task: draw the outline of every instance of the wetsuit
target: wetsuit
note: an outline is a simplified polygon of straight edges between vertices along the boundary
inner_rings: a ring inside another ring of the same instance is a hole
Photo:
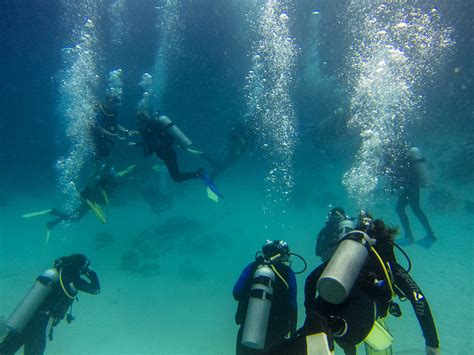
[[[317,241],[315,251],[316,255],[320,257],[324,261],[328,260],[332,255],[336,249],[339,238],[339,226],[340,220],[328,220],[317,236]]]
[[[305,286],[305,305],[307,321],[316,321],[323,316],[333,332],[337,332],[341,324],[339,320],[344,319],[348,326],[347,333],[341,337],[333,338],[344,350],[346,354],[356,354],[356,345],[364,340],[370,331],[376,319],[385,317],[394,305],[391,300],[391,295],[386,281],[378,282],[385,279],[382,267],[374,254],[370,253],[348,298],[342,305],[331,304],[316,296],[317,283],[327,263],[320,265],[308,276]],[[427,345],[435,348],[440,347],[435,326],[428,303],[422,292],[410,276],[396,261],[391,243],[387,241],[378,239],[375,248],[384,261],[389,263],[392,271],[396,292],[399,297],[406,296],[411,302],[420,325]],[[374,306],[376,311],[374,318]]]
[[[434,233],[427,217],[420,207],[420,184],[417,177],[412,163],[410,162],[408,157],[405,157],[405,161],[404,165],[399,167],[395,174],[393,184],[398,191],[398,198],[396,206],[396,211],[398,215],[406,238],[410,240],[414,239],[409,220],[405,210],[408,204],[411,208],[411,209],[426,231],[428,237],[435,238]]]
[[[143,140],[142,144],[144,148],[145,155],[156,154],[157,157],[164,161],[171,177],[174,181],[179,182],[200,177],[200,170],[193,172],[180,172],[177,160],[177,155],[173,148],[174,141],[161,127],[159,123],[149,118],[148,120],[141,122],[139,129]]]
[[[236,346],[236,355],[266,354],[270,354],[269,349],[283,342],[289,333],[294,333],[296,329],[297,319],[297,295],[296,278],[294,273],[291,268],[282,263],[274,263],[274,267],[287,282],[288,288],[276,274],[273,295],[264,350],[255,350],[242,345],[241,341],[247,310],[254,273],[260,263],[254,262],[245,267],[240,276],[233,289],[234,300],[238,301],[238,306],[235,318],[236,323],[240,326],[237,337]]]
[[[52,292],[46,299],[21,333],[9,332],[0,346],[0,355],[11,355],[18,351],[24,344],[24,355],[39,355],[43,354],[46,346],[46,329],[50,318],[53,318],[53,327],[59,323],[64,317],[68,309],[71,307],[74,300],[67,296],[58,282],[54,284]],[[90,281],[84,279],[79,275],[78,271],[70,267],[63,268],[62,277],[63,283],[69,295],[75,297],[79,291],[97,295],[100,291],[100,286],[97,274],[91,270],[85,275]],[[49,279],[39,276],[37,280],[44,283],[49,283]],[[52,328],[49,335],[52,340]],[[74,288],[71,288],[70,283],[74,284]]]

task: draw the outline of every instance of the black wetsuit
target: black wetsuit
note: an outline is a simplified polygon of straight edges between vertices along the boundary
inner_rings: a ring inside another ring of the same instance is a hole
[[[305,286],[305,305],[307,317],[307,322],[320,322],[319,318],[325,318],[329,324],[338,318],[345,319],[348,324],[348,330],[345,336],[333,338],[344,350],[346,354],[356,354],[355,346],[366,338],[371,329],[375,319],[385,317],[392,306],[391,297],[387,282],[377,282],[377,280],[385,280],[385,276],[379,262],[371,252],[355,283],[347,300],[342,305],[336,305],[326,302],[320,297],[316,297],[317,283],[327,263],[320,264],[308,277]],[[398,296],[407,298],[411,302],[416,315],[422,329],[426,344],[435,348],[439,347],[437,333],[428,303],[422,292],[407,272],[397,263],[393,251],[393,246],[388,241],[378,240],[374,247],[384,261],[389,263],[393,274],[395,290]],[[374,318],[374,305],[376,310],[376,315]]]
[[[168,135],[158,123],[151,119],[140,122],[139,132],[141,133],[143,141],[142,143],[145,155],[156,154],[157,157],[164,161],[167,168],[172,179],[177,182],[180,182],[200,177],[199,170],[194,172],[180,172],[177,160],[177,155],[173,148],[174,141],[173,138]]]
[[[420,207],[420,184],[413,166],[408,157],[405,157],[404,165],[399,167],[396,172],[392,182],[393,186],[398,192],[398,198],[396,206],[396,211],[398,215],[406,238],[412,240],[414,239],[409,220],[405,210],[408,204],[411,208],[411,209],[426,231],[428,237],[435,238],[434,233],[427,217]]]
[[[0,355],[11,355],[16,353],[24,344],[24,355],[39,355],[43,354],[46,346],[46,329],[50,318],[53,318],[53,326],[57,325],[64,317],[74,301],[74,300],[67,296],[58,282],[53,285],[53,291],[46,299],[21,333],[9,332],[0,346]],[[92,294],[98,294],[100,291],[100,286],[97,274],[93,271],[88,272],[86,276],[90,281],[83,280],[77,271],[65,266],[62,273],[62,277],[63,283],[69,295],[74,296],[80,291]],[[49,280],[40,275],[37,280],[41,282],[48,283]],[[69,287],[71,282],[77,291]],[[52,330],[49,337],[52,338]]]
[[[317,237],[317,239],[315,251],[316,255],[320,257],[324,261],[328,260],[332,255],[336,249],[339,238],[339,226],[340,220],[328,220],[325,225],[320,231]]]
[[[257,262],[253,262],[244,269],[234,287],[233,292],[234,299],[238,301],[238,306],[235,317],[235,321],[240,327],[237,337],[236,344],[236,355],[271,354],[270,348],[281,344],[289,333],[295,333],[297,321],[296,286],[296,280],[294,272],[287,265],[280,263],[275,263],[274,265],[279,274],[285,279],[289,287],[287,288],[280,278],[276,276],[270,313],[264,350],[255,350],[242,345],[241,341],[254,274],[257,267]]]

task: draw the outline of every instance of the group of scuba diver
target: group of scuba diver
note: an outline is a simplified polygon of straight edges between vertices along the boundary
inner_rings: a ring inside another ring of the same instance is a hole
[[[239,302],[234,320],[239,326],[236,343],[236,355],[325,355],[334,354],[336,344],[340,346],[346,355],[357,355],[357,347],[363,344],[367,355],[392,355],[393,338],[384,320],[390,316],[398,318],[403,314],[397,300],[410,302],[420,325],[425,341],[427,355],[440,355],[437,331],[426,296],[410,275],[411,265],[409,257],[394,241],[399,230],[386,225],[382,219],[374,219],[369,212],[361,210],[357,219],[348,217],[342,207],[330,208],[325,227],[321,229],[316,241],[316,255],[321,257],[322,263],[313,270],[306,279],[304,290],[305,321],[298,330],[297,286],[296,275],[306,271],[307,265],[303,257],[290,251],[288,243],[282,240],[267,240],[252,262],[243,269],[232,291],[234,299]],[[65,318],[68,324],[73,320],[72,307],[79,291],[97,295],[100,291],[99,278],[84,254],[74,254],[56,259],[52,267],[42,273],[3,325],[7,332],[0,345],[0,355],[13,355],[24,345],[24,355],[41,355],[45,352],[47,335],[53,341],[53,329]],[[394,248],[398,248],[408,261],[407,270],[400,264],[395,255]],[[303,269],[296,272],[291,268],[295,257],[302,261]]]
[[[288,244],[284,240],[267,241],[256,255],[255,260],[244,268],[233,289],[233,295],[238,304],[235,320],[240,327],[237,336],[236,355],[325,355],[334,354],[335,343],[341,347],[346,355],[358,354],[356,348],[363,344],[366,354],[391,355],[394,340],[383,320],[389,316],[400,317],[402,312],[397,300],[410,301],[424,336],[427,355],[440,354],[439,342],[435,325],[427,299],[410,274],[411,263],[406,253],[394,242],[399,229],[387,226],[382,219],[374,219],[369,212],[361,210],[357,219],[350,218],[340,206],[329,211],[327,224],[318,235],[315,254],[321,257],[322,263],[311,272],[306,280],[304,290],[304,304],[306,317],[302,327],[297,330],[297,287],[295,275],[306,271],[306,263],[302,257],[290,251]],[[398,248],[408,261],[408,269],[401,266],[395,256],[394,248]],[[304,269],[296,272],[290,267],[294,256],[303,260]]]
[[[94,123],[89,129],[89,134],[92,139],[94,150],[95,165],[79,194],[80,204],[73,212],[65,213],[53,208],[27,213],[22,216],[28,218],[46,215],[55,217],[46,226],[46,244],[50,237],[52,228],[62,222],[79,222],[91,210],[99,221],[105,224],[107,220],[106,212],[110,207],[109,198],[128,174],[135,171],[136,165],[131,165],[120,171],[116,171],[112,159],[112,149],[116,141],[128,141],[127,147],[142,147],[144,156],[156,155],[165,165],[172,180],[179,183],[192,179],[202,179],[205,184],[208,198],[216,202],[224,197],[212,180],[232,165],[246,152],[253,146],[255,142],[251,119],[240,122],[230,129],[227,136],[227,142],[220,157],[216,158],[191,148],[192,142],[168,117],[157,113],[152,114],[144,111],[138,111],[136,119],[137,130],[129,130],[120,125],[117,119],[121,102],[118,97],[107,95],[105,99],[96,105],[96,118]],[[178,157],[175,149],[176,145],[185,151],[198,156],[208,163],[212,171],[208,174],[202,167],[192,171],[181,171],[178,162]],[[154,164],[154,171],[158,170],[158,166]]]
[[[304,292],[305,321],[298,330],[297,293],[296,274],[306,271],[306,260],[292,252],[284,240],[267,240],[252,262],[244,268],[233,289],[233,297],[238,303],[235,320],[239,327],[236,344],[236,355],[255,354],[307,354],[322,355],[333,354],[336,343],[349,355],[356,354],[357,345],[364,344],[366,354],[392,354],[393,339],[384,320],[387,316],[401,317],[401,308],[395,300],[410,301],[425,338],[427,355],[440,354],[439,343],[435,325],[426,297],[410,275],[411,264],[407,254],[394,242],[398,230],[387,226],[382,219],[374,219],[367,211],[361,211],[357,219],[349,218],[342,207],[330,209],[326,225],[317,236],[316,253],[323,262],[307,276]],[[117,97],[107,96],[104,102],[97,104],[96,122],[90,128],[97,163],[80,195],[80,206],[71,213],[63,213],[55,208],[26,214],[25,218],[44,215],[55,217],[47,225],[47,241],[53,227],[64,221],[79,222],[89,210],[103,223],[107,222],[106,211],[109,207],[109,196],[126,176],[135,170],[135,164],[121,171],[116,171],[112,162],[111,153],[115,140],[128,141],[128,146],[142,147],[145,156],[155,155],[165,163],[172,181],[179,182],[200,178],[205,182],[209,197],[215,201],[223,197],[211,179],[224,172],[255,144],[254,118],[248,118],[230,130],[222,158],[217,160],[191,148],[192,142],[167,116],[141,111],[137,113],[136,130],[129,130],[118,124],[117,118],[121,102]],[[49,340],[53,339],[53,329],[64,317],[69,324],[74,318],[70,311],[79,291],[97,295],[100,291],[99,279],[83,254],[74,254],[57,259],[53,267],[42,274],[4,324],[8,332],[0,345],[0,355],[12,355],[23,346],[25,355],[44,354],[47,328],[50,323]],[[426,169],[426,162],[417,148],[408,148],[394,167],[392,180],[398,192],[397,210],[405,236],[401,243],[405,245],[415,242],[405,209],[409,204],[427,232],[427,237],[421,240],[428,248],[436,239],[428,220],[419,205],[420,186],[430,185]],[[210,175],[202,168],[184,172],[180,170],[174,145],[188,152],[199,155],[215,168]],[[401,267],[395,256],[394,248],[399,249],[408,260],[408,268]],[[304,269],[296,272],[290,267],[294,256],[303,260]],[[141,137],[140,141],[134,141],[135,136]]]

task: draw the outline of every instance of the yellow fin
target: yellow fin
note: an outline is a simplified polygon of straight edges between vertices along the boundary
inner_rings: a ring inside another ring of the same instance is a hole
[[[95,203],[94,203],[87,199],[83,199],[83,200],[88,206],[92,211],[97,218],[104,224],[106,223],[106,218],[104,213],[100,206]]]
[[[24,218],[29,218],[33,217],[40,216],[48,214],[52,212],[52,209],[48,209],[46,210],[39,211],[28,213],[21,216]]]
[[[107,208],[108,211],[110,208],[110,204],[107,192],[104,189],[100,188],[99,189],[99,190],[104,199],[105,204]]]
[[[48,245],[51,234],[51,228],[47,226],[46,235],[46,237],[44,247],[46,247]]]
[[[158,172],[162,169],[162,166],[158,164],[156,164],[152,166],[152,170],[157,173]]]
[[[207,194],[208,198],[217,203],[219,202],[219,198],[217,194],[215,194],[208,186],[207,189]]]
[[[205,154],[203,152],[196,150],[188,148],[186,149],[189,153],[197,155],[200,155]]]
[[[391,347],[392,341],[393,343],[393,338],[389,332],[383,321],[379,320],[374,322],[374,325],[372,329],[364,340],[367,345],[375,352],[383,351]],[[386,354],[382,352],[381,354]]]
[[[122,177],[127,174],[131,172],[135,169],[136,165],[134,164],[119,172],[116,174],[120,177]]]

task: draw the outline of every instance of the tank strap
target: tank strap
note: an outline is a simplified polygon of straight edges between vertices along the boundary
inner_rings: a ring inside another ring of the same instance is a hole
[[[269,287],[273,286],[272,285],[272,279],[268,277],[264,276],[260,276],[258,277],[254,277],[252,283],[256,283]]]
[[[252,289],[250,292],[250,297],[256,298],[259,299],[265,299],[271,301],[273,300],[273,295],[269,293],[264,290],[260,289]]]
[[[175,125],[174,122],[170,122],[170,123],[166,125],[166,126],[162,129],[166,131],[168,129]]]

